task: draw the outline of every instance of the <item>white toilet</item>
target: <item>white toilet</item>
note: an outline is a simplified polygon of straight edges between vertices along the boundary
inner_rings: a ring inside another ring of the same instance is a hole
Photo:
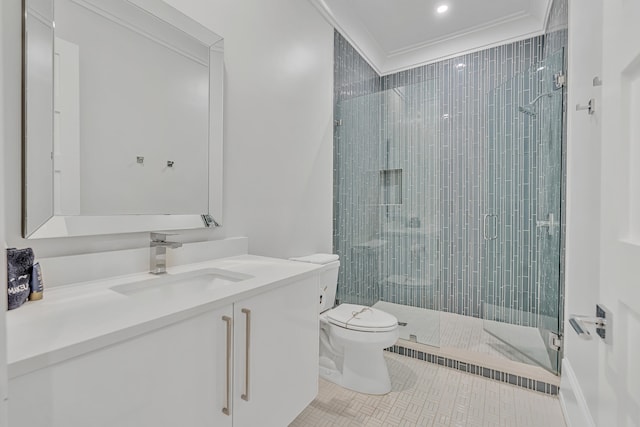
[[[326,254],[316,254],[291,260],[323,265],[320,282],[320,299],[319,303],[320,321],[320,376],[346,388],[363,393],[380,395],[388,393],[391,389],[389,374],[382,351],[396,342],[399,335],[397,318],[380,310],[364,306],[349,304],[342,304],[334,308],[337,286],[338,272],[340,264],[338,255]]]

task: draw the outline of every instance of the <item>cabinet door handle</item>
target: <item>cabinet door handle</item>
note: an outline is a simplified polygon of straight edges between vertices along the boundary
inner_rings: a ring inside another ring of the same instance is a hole
[[[222,319],[226,324],[226,388],[225,406],[222,408],[222,412],[226,415],[230,415],[230,410],[229,405],[231,389],[231,367],[232,325],[232,318],[223,315]]]
[[[250,343],[251,321],[251,310],[244,308],[240,311],[246,315],[246,337],[245,372],[245,377],[244,392],[241,396],[242,400],[249,401],[249,395],[250,373]]]

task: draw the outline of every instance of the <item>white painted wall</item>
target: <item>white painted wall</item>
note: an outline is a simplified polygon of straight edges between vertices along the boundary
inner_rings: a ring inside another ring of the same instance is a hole
[[[190,0],[169,2],[224,37],[226,66],[224,202],[224,225],[222,229],[185,231],[177,239],[184,242],[209,240],[230,236],[249,236],[250,253],[283,257],[332,250],[332,156],[333,30],[308,2],[296,0],[244,0],[240,2],[229,0]],[[2,60],[5,152],[3,170],[5,180],[6,238],[8,245],[20,247],[31,246],[39,258],[140,247],[148,245],[148,233],[28,241],[20,237],[21,209],[20,156],[21,0],[2,0],[4,11],[0,25],[4,40]]]
[[[333,30],[309,2],[297,0],[235,0],[165,0],[171,5],[222,35],[225,40],[226,91],[225,118],[225,223],[227,235],[248,235],[251,253],[284,257],[332,250],[332,166]]]
[[[596,342],[579,339],[567,321],[571,314],[594,315],[599,296],[600,232],[600,160],[601,146],[599,114],[589,116],[585,111],[575,112],[575,104],[584,104],[592,97],[599,98],[600,88],[592,85],[593,76],[602,76],[602,0],[569,0],[568,85],[567,198],[566,249],[565,347],[562,377],[561,394],[570,426],[577,427],[593,425],[591,418],[597,419],[598,357]]]
[[[6,340],[6,321],[5,316],[7,305],[7,297],[0,297],[0,427],[7,427],[7,401],[8,397],[7,386],[8,384],[6,359],[7,355]],[[0,173],[0,242],[4,243],[4,177]],[[4,124],[3,103],[0,101],[0,158],[4,158]],[[7,274],[6,269],[6,256],[0,256],[0,291],[5,290]],[[0,23],[3,22],[4,8],[4,2],[0,2]],[[0,30],[0,52],[4,39],[4,34]],[[3,67],[0,65],[0,82],[3,82]],[[0,84],[0,100],[3,100],[3,88]],[[0,244],[0,249],[3,253],[5,249],[4,244]],[[2,55],[0,55],[0,64],[2,64]]]

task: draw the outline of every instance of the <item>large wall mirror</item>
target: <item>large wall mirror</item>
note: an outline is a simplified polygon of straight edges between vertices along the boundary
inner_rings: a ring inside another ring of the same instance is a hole
[[[222,207],[222,136],[223,42],[221,37],[160,0],[25,0],[24,20],[23,233],[26,238],[38,238],[197,228],[219,224]]]

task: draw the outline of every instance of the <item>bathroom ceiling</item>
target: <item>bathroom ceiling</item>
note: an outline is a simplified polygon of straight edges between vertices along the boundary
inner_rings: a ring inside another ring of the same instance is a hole
[[[543,33],[548,13],[552,0],[310,0],[336,29],[347,38],[378,72],[383,75],[457,55],[529,37]],[[449,9],[444,13],[438,14],[435,9],[446,4]]]

